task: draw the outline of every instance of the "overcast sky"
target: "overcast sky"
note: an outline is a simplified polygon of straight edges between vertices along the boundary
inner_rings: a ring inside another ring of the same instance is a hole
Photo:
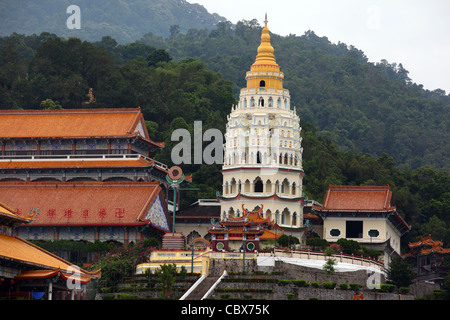
[[[450,94],[450,0],[304,0],[187,0],[188,2],[201,4],[211,13],[217,13],[233,23],[244,19],[249,20],[256,18],[262,25],[267,11],[270,31],[280,35],[296,34],[303,35],[305,31],[312,30],[319,36],[325,36],[333,43],[342,42],[363,51],[371,63],[385,59],[390,63],[402,63],[403,67],[410,72],[409,76],[414,83],[422,84],[426,89],[433,90],[439,88]]]

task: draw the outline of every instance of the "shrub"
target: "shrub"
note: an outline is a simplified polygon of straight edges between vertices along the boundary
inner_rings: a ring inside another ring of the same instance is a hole
[[[400,287],[398,291],[399,291],[400,294],[408,294],[410,291],[410,287]]]
[[[392,284],[382,284],[381,283],[380,288],[382,292],[391,293],[395,290],[396,286]]]
[[[310,238],[306,240],[306,244],[312,247],[313,249],[314,250],[318,250],[316,249],[322,250],[329,246],[329,244],[327,240],[317,237],[315,238]]]
[[[311,285],[312,287],[317,288],[321,285],[320,284],[319,282],[312,282]]]
[[[322,285],[325,289],[334,289],[336,285],[336,283],[334,282],[323,282]]]
[[[356,283],[350,283],[349,286],[351,290],[355,291],[359,291],[360,287],[360,285]]]
[[[309,283],[302,279],[298,280],[294,280],[292,281],[294,285],[295,285],[299,287],[308,287],[309,285]]]
[[[279,284],[284,286],[290,284],[291,281],[287,279],[280,279],[279,282]]]
[[[231,294],[223,294],[220,296],[222,300],[223,298],[224,300],[229,299],[230,295]]]
[[[286,293],[286,296],[288,300],[292,300],[294,296],[294,294],[290,293]]]
[[[343,290],[347,290],[348,288],[348,284],[347,283],[343,283],[339,285],[340,289]]]
[[[115,296],[115,294],[109,293],[107,294],[103,294],[103,297],[102,295],[103,300],[113,300]]]

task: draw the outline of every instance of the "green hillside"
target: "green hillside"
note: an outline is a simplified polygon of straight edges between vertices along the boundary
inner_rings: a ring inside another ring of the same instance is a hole
[[[192,28],[197,29],[213,29],[218,22],[227,20],[215,14],[210,14],[203,6],[196,4],[191,4],[183,0],[79,0],[75,2],[67,0],[46,0],[34,1],[26,0],[22,1],[0,0],[0,36],[6,36],[14,32],[29,35],[44,32],[54,33],[67,38],[71,36],[91,41],[96,41],[107,35],[111,36],[120,43],[132,42],[149,32],[166,37],[170,36],[170,25],[179,25],[179,30],[184,32]],[[69,29],[66,23],[72,13],[67,14],[67,8],[71,5],[77,5],[80,9],[80,18],[81,22],[80,29]]]

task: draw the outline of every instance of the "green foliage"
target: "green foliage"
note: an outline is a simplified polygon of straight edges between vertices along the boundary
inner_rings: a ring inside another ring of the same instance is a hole
[[[411,265],[405,260],[401,258],[395,257],[391,262],[388,267],[387,272],[387,279],[389,283],[398,287],[409,287],[413,280],[417,276]],[[383,290],[383,286],[381,289]]]
[[[348,290],[349,287],[347,283],[341,283],[343,284],[339,284],[339,288],[342,290]]]
[[[101,284],[105,287],[112,288],[113,292],[117,289],[117,285],[123,277],[132,276],[135,271],[136,265],[140,263],[146,262],[152,246],[156,242],[153,240],[147,240],[144,242],[140,242],[135,244],[131,244],[125,247],[121,246],[116,246],[110,249],[110,251],[104,256],[95,261],[91,267],[92,271],[101,268],[102,273]]]
[[[381,284],[380,286],[380,290],[383,292],[388,293],[392,293],[396,289],[396,285],[392,284]]]
[[[285,286],[291,283],[291,280],[285,279],[280,279],[278,282],[280,285]]]
[[[296,237],[284,234],[284,235],[278,238],[277,242],[280,246],[285,247],[289,247],[296,244],[299,244],[299,239]]]
[[[49,0],[26,4],[20,1],[8,3],[8,11],[15,14],[4,14],[0,23],[1,35],[14,32],[29,34],[45,31],[56,33],[60,36],[68,37],[75,36],[92,41],[99,39],[105,35],[110,35],[121,43],[133,41],[148,32],[165,37],[176,35],[176,30],[185,32],[190,29],[212,29],[216,23],[225,19],[216,14],[211,14],[203,7],[198,4],[175,0],[152,0],[151,2],[144,0],[115,1],[103,0],[92,1],[80,0],[75,3],[68,1]],[[72,4],[79,5],[81,12],[81,29],[75,30],[67,29],[66,20],[70,16],[65,14],[68,6]]]
[[[302,279],[298,280],[292,280],[292,283],[297,286],[300,287],[308,287],[310,284],[305,280]]]
[[[177,269],[175,264],[163,264],[158,271],[158,279],[161,283],[161,288],[162,292],[161,293],[163,297],[169,297],[171,289],[175,281],[175,276],[177,273]]]
[[[61,110],[62,108],[62,107],[58,102],[54,102],[54,101],[50,99],[46,99],[40,103],[40,107],[44,109],[42,110]]]
[[[350,283],[349,286],[351,290],[355,291],[359,291],[359,290],[361,286],[359,284],[355,283]]]
[[[326,262],[323,266],[323,269],[326,273],[328,275],[335,273],[335,269],[334,267],[336,264],[336,260],[332,258],[328,258]]]
[[[306,240],[306,244],[312,247],[313,250],[324,250],[327,246],[328,248],[329,244],[327,240],[317,237],[313,238],[309,238]]]
[[[344,253],[351,254],[357,254],[361,248],[358,242],[353,240],[349,240],[344,238],[340,238],[337,242],[342,248]]]
[[[334,289],[336,285],[336,283],[334,282],[323,282],[322,285],[325,289]]]

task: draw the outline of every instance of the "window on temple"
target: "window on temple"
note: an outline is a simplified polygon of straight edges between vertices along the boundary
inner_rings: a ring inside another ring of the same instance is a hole
[[[363,221],[346,221],[346,238],[362,238],[363,232]]]
[[[258,151],[257,154],[257,159],[256,160],[257,164],[261,164],[262,163],[261,159],[262,157],[261,152]]]
[[[339,229],[331,229],[330,232],[330,236],[335,237],[336,237],[340,236],[341,232]]]
[[[380,233],[377,229],[370,229],[368,232],[369,237],[378,237]]]
[[[262,193],[263,191],[263,181],[262,183],[261,179],[259,179],[255,182],[254,191],[256,193]]]
[[[260,87],[263,88],[265,87],[265,82],[266,81],[262,80],[260,82]]]
[[[260,96],[259,103],[258,105],[262,107],[264,107],[264,99],[261,97]]]

